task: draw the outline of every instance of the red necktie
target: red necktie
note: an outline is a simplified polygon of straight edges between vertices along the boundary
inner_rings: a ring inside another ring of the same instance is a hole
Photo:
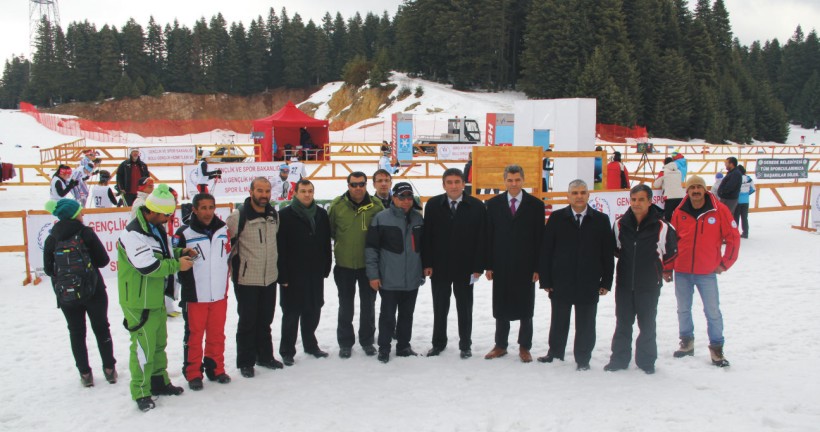
[[[516,205],[515,205],[517,200],[516,198],[512,198],[510,204],[510,209],[512,216],[515,216],[516,212]]]

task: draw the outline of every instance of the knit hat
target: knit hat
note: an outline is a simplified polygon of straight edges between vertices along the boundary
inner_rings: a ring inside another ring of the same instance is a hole
[[[75,219],[81,212],[82,208],[77,200],[63,198],[58,201],[51,200],[47,202],[45,208],[48,211],[60,220],[68,220]]]
[[[176,203],[173,195],[169,190],[169,186],[163,183],[158,185],[150,195],[146,199],[145,206],[153,212],[163,214],[173,214],[176,208]]]
[[[694,185],[699,185],[703,187],[704,188],[706,188],[706,184],[704,180],[704,179],[699,176],[695,175],[691,175],[687,180],[685,184],[687,190]]]

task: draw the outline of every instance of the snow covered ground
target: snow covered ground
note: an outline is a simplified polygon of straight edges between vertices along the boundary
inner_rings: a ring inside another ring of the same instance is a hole
[[[566,362],[522,364],[514,354],[516,325],[511,333],[511,355],[489,362],[481,357],[492,348],[494,327],[491,311],[491,284],[483,278],[475,287],[473,358],[464,361],[458,358],[455,306],[451,307],[448,348],[440,358],[394,358],[385,366],[355,348],[352,359],[340,360],[335,337],[337,298],[332,278],[325,282],[326,301],[317,335],[321,347],[333,354],[327,359],[312,359],[298,353],[295,366],[277,372],[258,368],[255,379],[243,379],[235,367],[236,307],[231,296],[226,331],[226,362],[233,381],[229,386],[206,382],[202,393],[188,390],[181,375],[183,320],[169,319],[168,358],[172,381],[187,388],[182,396],[159,398],[156,409],[146,414],[138,412],[128,393],[128,333],[121,327],[122,313],[117,303],[116,279],[108,279],[109,315],[121,382],[111,386],[103,381],[95,340],[88,334],[89,357],[98,381],[94,389],[81,388],[70,350],[66,326],[48,282],[35,286],[22,286],[24,259],[23,253],[0,254],[0,283],[5,297],[0,303],[0,328],[7,339],[0,351],[0,363],[7,368],[0,396],[0,431],[110,430],[133,431],[151,429],[216,431],[261,429],[336,431],[389,430],[518,431],[539,430],[661,431],[762,430],[810,431],[820,429],[820,374],[817,367],[820,328],[817,324],[820,237],[789,228],[800,221],[798,212],[751,214],[751,238],[743,241],[738,264],[719,278],[729,369],[715,369],[709,362],[704,318],[695,300],[696,357],[672,359],[677,343],[676,305],[672,284],[665,285],[659,303],[657,375],[647,376],[634,367],[624,372],[604,373],[614,324],[614,295],[605,296],[599,305],[597,341],[590,372],[576,372],[569,343]],[[69,140],[40,127],[27,116],[3,110],[0,114],[0,156],[3,161],[22,163],[39,160],[31,145],[53,145]],[[429,349],[432,332],[432,307],[429,282],[423,285],[417,302],[412,345],[420,353]],[[42,209],[47,188],[11,187],[0,193],[0,210]],[[547,349],[549,302],[544,293],[537,293],[533,355],[543,355]],[[0,220],[1,244],[19,243],[22,236],[19,221]],[[441,193],[436,181],[416,184],[426,196]],[[343,191],[343,181],[321,186],[329,197]],[[277,310],[273,327],[275,347],[279,340],[281,310]]]

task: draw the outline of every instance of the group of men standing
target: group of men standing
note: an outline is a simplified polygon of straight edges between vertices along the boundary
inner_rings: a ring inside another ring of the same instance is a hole
[[[203,389],[203,372],[211,381],[230,383],[224,367],[224,329],[229,273],[233,281],[238,310],[236,366],[244,377],[253,378],[256,366],[275,369],[293,365],[300,325],[304,353],[317,358],[327,357],[315,337],[324,300],[323,280],[331,274],[331,252],[335,255],[333,274],[338,291],[337,340],[340,358],[350,358],[357,338],[364,353],[388,363],[395,338],[397,356],[417,356],[411,346],[413,317],[419,286],[430,276],[434,314],[432,345],[426,355],[437,356],[446,349],[451,293],[456,299],[460,358],[472,357],[473,285],[484,272],[493,285],[494,348],[484,356],[488,360],[506,355],[511,321],[519,321],[519,360],[531,363],[536,282],[549,295],[552,309],[548,353],[537,360],[547,363],[564,359],[572,307],[576,311],[574,353],[577,370],[588,370],[595,342],[597,301],[612,289],[615,257],[619,257],[615,282],[616,323],[608,372],[627,368],[631,359],[632,326],[637,317],[639,329],[635,358],[638,368],[653,374],[657,351],[654,324],[662,281],[671,281],[675,269],[681,343],[675,358],[694,354],[694,331],[691,315],[693,288],[697,287],[705,304],[712,361],[717,366],[729,366],[723,355],[722,319],[718,305],[716,275],[729,268],[737,258],[738,234],[731,212],[705,189],[703,179],[693,175],[686,183],[687,195],[668,224],[652,201],[652,189],[641,184],[630,191],[630,209],[611,228],[608,217],[589,206],[589,189],[581,179],[569,183],[569,206],[552,214],[544,225],[545,203],[524,190],[524,171],[514,164],[504,170],[505,191],[484,203],[464,193],[465,179],[460,169],[447,169],[442,176],[443,193],[430,199],[422,216],[412,185],[403,181],[393,186],[390,173],[380,169],[373,177],[376,195],[367,193],[367,175],[356,171],[347,176],[347,191],[332,201],[329,212],[315,203],[313,183],[300,179],[291,205],[278,212],[271,206],[271,181],[261,176],[252,181],[248,199],[223,222],[214,216],[216,200],[204,192],[194,197],[192,221],[178,230],[171,246],[162,227],[177,205],[164,184],[150,194],[120,239],[120,299],[131,336],[132,395],[142,411],[155,407],[151,395],[182,394],[182,388],[171,384],[167,373],[165,313],[161,298],[170,275],[179,272],[185,321],[184,375],[192,390]],[[278,286],[282,313],[281,362],[275,358],[271,332]],[[358,335],[353,324],[357,284],[359,304]],[[375,300],[382,297],[376,340]]]

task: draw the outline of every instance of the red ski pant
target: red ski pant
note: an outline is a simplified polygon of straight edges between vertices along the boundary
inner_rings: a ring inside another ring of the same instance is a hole
[[[224,330],[226,318],[227,304],[227,298],[218,301],[207,303],[200,303],[188,302],[183,309],[183,314],[185,321],[184,348],[184,357],[183,372],[186,380],[190,381],[197,378],[202,378],[202,373],[206,368],[210,374],[212,369],[214,377],[225,373],[224,360],[225,336]],[[203,335],[205,339],[204,354],[205,360],[203,360]]]

